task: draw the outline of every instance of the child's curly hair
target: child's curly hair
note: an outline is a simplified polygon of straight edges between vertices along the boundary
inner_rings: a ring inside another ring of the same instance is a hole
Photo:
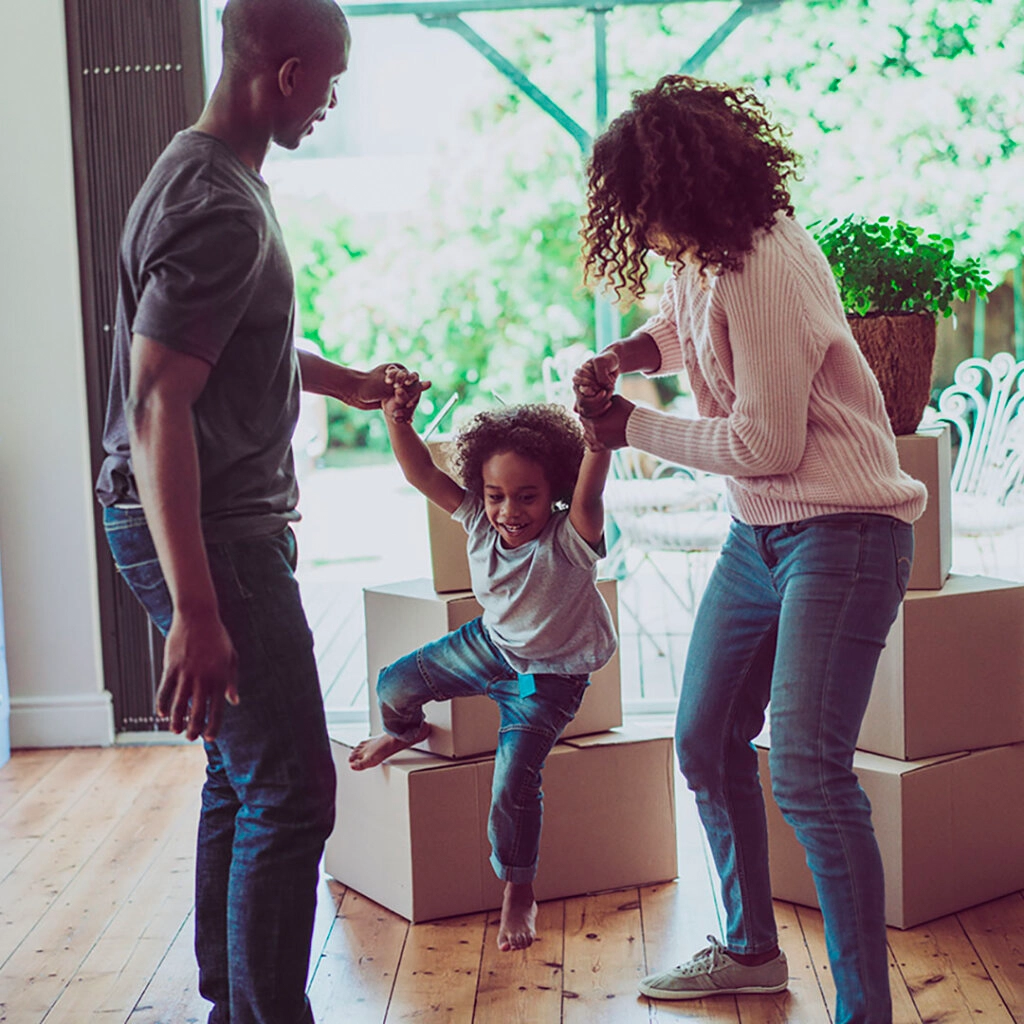
[[[581,426],[565,409],[556,404],[523,404],[503,407],[478,413],[460,430],[455,438],[452,467],[466,489],[475,496],[483,496],[482,468],[485,462],[497,453],[511,452],[539,463],[551,490],[555,508],[567,508],[575,487],[585,448]]]
[[[778,210],[794,213],[786,181],[796,170],[800,157],[784,143],[787,132],[770,120],[764,104],[748,89],[726,87],[682,75],[666,75],[650,90],[634,92],[630,109],[616,118],[595,143],[588,167],[588,209],[581,232],[586,281],[607,281],[619,300],[642,298],[647,271],[645,257],[650,248],[648,233],[657,228],[676,246],[666,257],[677,262],[687,253],[700,261],[701,272],[742,269],[744,255],[752,250],[755,231],[770,228]]]

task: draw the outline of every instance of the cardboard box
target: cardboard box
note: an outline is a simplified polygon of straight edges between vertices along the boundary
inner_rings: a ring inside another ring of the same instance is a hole
[[[941,590],[908,592],[879,661],[870,699],[857,744],[859,748],[889,757],[915,759],[1024,741],[1024,584],[973,576],[953,574]]]
[[[899,928],[907,928],[1024,889],[1024,816],[1018,812],[1024,804],[1024,743],[970,753],[963,752],[917,761],[899,761],[858,751],[853,766],[872,806],[872,817],[885,872],[887,924]],[[803,850],[771,797],[766,736],[757,739],[761,777],[766,796],[772,893],[775,898],[817,908],[818,901]]]
[[[941,588],[949,574],[952,562],[951,426],[943,424],[919,429],[916,433],[898,436],[896,442],[900,466],[909,475],[925,484],[928,490],[928,501],[924,513],[914,524],[915,554],[909,584],[911,590]]]
[[[464,527],[452,519],[450,515],[428,500],[427,505],[428,538],[434,589],[439,593],[471,590],[471,579],[466,547],[467,536]],[[451,473],[448,458],[450,440],[440,437],[427,443],[436,464],[445,471]]]
[[[325,869],[333,878],[414,922],[499,908],[504,887],[490,867],[487,828],[493,757],[453,762],[415,751],[403,751],[378,768],[355,773],[346,765],[354,736],[336,733],[331,739],[338,774],[336,827],[325,848]],[[534,885],[538,900],[547,900],[667,880],[677,876],[673,749],[671,739],[618,731],[557,744],[548,757],[543,775],[544,815],[539,871]]]
[[[481,614],[481,607],[470,592],[435,593],[429,580],[420,579],[364,589],[368,680],[370,696],[370,727],[373,734],[383,730],[375,690],[379,670],[399,658],[457,628]],[[484,695],[426,704],[424,711],[432,729],[420,748],[445,757],[463,757],[494,753],[501,718],[496,704]],[[563,738],[608,730],[623,724],[618,650],[609,662],[594,674],[578,715],[566,729]],[[616,581],[608,580],[597,583],[617,625]]]

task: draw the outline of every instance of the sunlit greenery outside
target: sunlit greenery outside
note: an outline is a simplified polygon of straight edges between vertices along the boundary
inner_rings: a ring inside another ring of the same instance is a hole
[[[302,331],[330,357],[359,367],[399,359],[434,382],[432,397],[418,413],[424,423],[452,390],[462,394],[458,416],[490,403],[542,399],[541,362],[545,355],[577,341],[594,346],[593,298],[581,288],[577,235],[583,203],[583,157],[573,138],[493,70],[459,100],[458,129],[438,137],[425,199],[393,216],[361,214],[358,195],[343,204],[291,197],[279,205],[296,270]],[[1024,166],[1024,0],[787,1],[747,19],[706,62],[703,77],[754,87],[788,129],[805,162],[794,192],[798,218],[804,225],[857,215],[898,219],[953,239],[958,255],[981,259],[997,281],[1022,260],[1021,188]],[[584,12],[540,10],[465,16],[472,24],[588,130],[594,126],[592,23]],[[610,117],[627,105],[629,94],[679,67],[732,11],[735,3],[694,1],[613,10],[608,18]],[[331,413],[332,444],[385,447],[382,419],[336,406]],[[655,301],[666,272],[653,267],[650,301],[623,316],[624,331],[640,324]],[[358,59],[360,19],[353,21]]]

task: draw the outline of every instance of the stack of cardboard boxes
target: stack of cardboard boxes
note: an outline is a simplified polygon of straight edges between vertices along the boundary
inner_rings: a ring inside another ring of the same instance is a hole
[[[908,592],[881,657],[853,765],[869,799],[886,875],[886,919],[891,926],[905,928],[1024,888],[1024,649],[1024,585],[985,577],[951,575],[950,438],[948,425],[896,438],[902,467],[929,487],[928,509],[915,525],[915,559]],[[773,894],[776,898],[817,907],[817,899],[803,852],[773,801],[767,796]],[[767,750],[771,741],[767,733],[757,740],[765,793],[770,792]]]
[[[426,705],[431,731],[422,745],[394,756],[377,769],[353,773],[346,764],[349,753],[365,731],[331,734],[338,776],[336,827],[326,846],[325,868],[334,878],[414,922],[500,907],[503,888],[490,867],[487,822],[499,721],[496,705],[484,696]],[[623,728],[618,654],[593,677],[581,709],[547,759],[543,778],[544,822],[535,891],[539,901],[662,881],[677,874],[673,752],[669,738]],[[372,733],[382,731],[374,690],[379,669],[481,614],[471,591],[464,529],[431,504],[427,517],[433,577],[368,588],[365,592],[367,661]],[[616,612],[615,582],[609,579],[598,584],[614,616]],[[435,458],[443,458],[443,444],[434,446]]]

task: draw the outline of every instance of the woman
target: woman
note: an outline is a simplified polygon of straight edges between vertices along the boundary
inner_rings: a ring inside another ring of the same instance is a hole
[[[891,1020],[881,864],[867,800],[852,770],[853,753],[878,658],[907,586],[912,556],[912,526],[927,500],[924,486],[900,471],[893,437],[876,381],[849,332],[830,268],[811,236],[795,222],[787,184],[798,159],[752,93],[669,75],[643,92],[597,141],[589,166],[588,211],[582,231],[587,278],[606,281],[621,299],[642,296],[649,250],[663,256],[673,269],[657,312],[633,336],[614,343],[579,369],[574,382],[591,446],[631,446],[678,463],[725,475],[733,523],[697,613],[685,668],[676,726],[680,766],[695,795],[722,883],[727,933],[685,964],[642,980],[640,991],[652,999],[689,999],[718,993],[775,992],[787,987],[787,965],[777,941],[770,891],[765,814],[752,739],[761,730],[769,700],[773,796],[804,847],[817,888],[837,991],[836,1024],[887,1024]],[[670,374],[686,370],[699,414],[694,420],[635,406],[612,392],[620,373]]]

